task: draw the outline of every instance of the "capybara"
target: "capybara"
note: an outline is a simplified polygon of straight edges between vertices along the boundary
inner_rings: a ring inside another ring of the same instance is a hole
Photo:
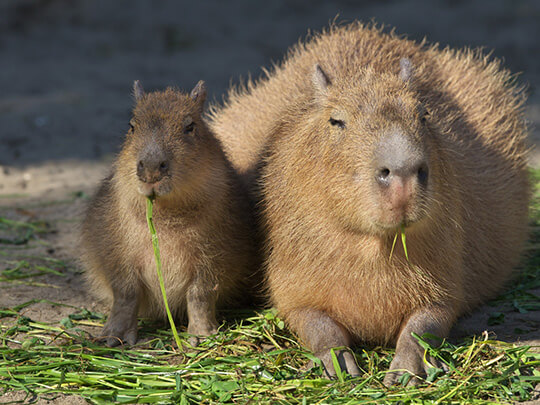
[[[370,25],[354,24],[331,28],[292,48],[285,60],[258,81],[231,92],[225,106],[213,110],[211,127],[221,140],[234,165],[260,193],[267,248],[266,274],[271,300],[294,331],[322,361],[328,375],[334,372],[329,349],[361,342],[396,345],[396,353],[384,383],[393,384],[405,370],[422,377],[429,366],[423,359],[424,352],[411,333],[446,336],[456,318],[497,293],[511,274],[527,234],[529,189],[526,161],[526,128],[522,112],[524,96],[511,74],[478,51],[449,49],[408,40]],[[337,352],[342,368],[354,376],[360,372],[350,351]],[[391,255],[394,238],[403,229],[407,240],[404,247],[399,240]],[[434,358],[430,365],[441,366]]]
[[[216,332],[218,326],[215,315],[216,305],[230,305],[245,297],[258,267],[253,225],[245,193],[241,188],[236,174],[224,154],[220,143],[210,131],[202,117],[206,93],[204,82],[200,81],[188,95],[170,88],[160,92],[145,93],[137,80],[134,84],[135,105],[129,131],[110,176],[105,179],[88,207],[82,230],[82,259],[86,266],[88,277],[98,294],[105,298],[112,298],[112,309],[102,335],[108,345],[116,345],[123,341],[133,344],[137,341],[137,314],[158,319],[166,316],[158,279],[150,233],[146,221],[146,198],[154,197],[154,221],[159,239],[167,298],[174,316],[183,317],[187,311],[188,334],[206,336]]]

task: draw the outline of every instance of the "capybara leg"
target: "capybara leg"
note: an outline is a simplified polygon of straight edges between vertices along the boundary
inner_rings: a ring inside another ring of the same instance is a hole
[[[400,376],[407,371],[413,375],[408,384],[415,385],[421,381],[416,377],[425,377],[428,369],[432,367],[441,368],[447,372],[447,366],[441,361],[430,356],[426,356],[427,363],[424,359],[424,354],[425,350],[421,347],[416,339],[411,334],[413,332],[420,336],[426,333],[432,334],[442,339],[447,336],[455,319],[452,311],[440,306],[432,306],[432,307],[420,309],[413,313],[402,329],[398,338],[395,356],[390,366],[390,370],[385,377],[384,384],[388,386],[398,384]],[[430,344],[436,347],[440,342],[433,339],[426,339]]]
[[[191,345],[197,345],[200,341],[200,337],[205,337],[217,332],[218,325],[216,319],[215,313],[217,293],[214,289],[210,289],[200,284],[196,282],[188,289],[187,296],[188,334],[195,335],[190,339]]]
[[[351,342],[351,338],[347,330],[324,312],[312,309],[300,309],[289,314],[289,322],[296,331],[301,339],[314,353],[322,362],[325,374],[329,377],[336,376],[331,353],[331,348],[349,346]],[[352,376],[356,376],[360,375],[360,371],[356,363],[354,356],[350,350],[344,349],[333,350],[338,360],[341,370],[346,372]]]
[[[113,298],[114,300],[112,309],[101,335],[108,346],[116,346],[120,344],[124,341],[131,345],[135,344],[137,340],[137,333],[138,293],[135,289],[126,288],[119,291],[113,291]]]

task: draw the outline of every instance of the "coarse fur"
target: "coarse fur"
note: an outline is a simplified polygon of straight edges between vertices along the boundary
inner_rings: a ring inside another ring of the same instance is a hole
[[[153,218],[159,239],[165,285],[171,311],[178,318],[183,318],[187,310],[189,321],[188,333],[207,335],[216,331],[215,306],[228,306],[243,301],[256,282],[254,276],[258,266],[252,219],[236,174],[224,154],[219,141],[213,135],[202,118],[205,94],[204,86],[201,81],[190,95],[170,88],[160,92],[144,93],[136,81],[134,92],[136,100],[129,131],[122,149],[113,166],[112,174],[104,180],[88,207],[82,230],[82,256],[92,288],[101,297],[113,301],[113,310],[104,331],[110,345],[125,339],[133,343],[136,338],[136,315],[164,319],[166,315],[157,275],[154,254],[146,218],[146,199],[149,194],[155,194]],[[138,171],[138,160],[148,151],[163,157],[168,170],[163,179],[154,183],[143,182]],[[123,312],[131,313],[126,320]]]
[[[231,161],[254,190],[260,187],[261,216],[267,230],[267,280],[271,301],[288,323],[325,362],[327,346],[359,343],[397,344],[396,359],[391,366],[422,374],[416,347],[411,343],[410,332],[432,332],[444,338],[455,319],[500,291],[518,261],[527,232],[529,190],[526,160],[526,127],[522,110],[524,95],[508,71],[501,69],[500,62],[468,49],[458,51],[408,40],[372,25],[354,24],[333,27],[293,47],[283,62],[258,81],[230,93],[225,105],[212,111],[211,128],[221,140]],[[430,177],[424,190],[414,189],[404,213],[396,214],[375,180],[377,151],[385,147],[386,138],[395,133],[426,159]],[[391,256],[392,241],[404,224],[409,261],[399,240]],[[334,337],[325,339],[309,325],[316,325]],[[395,383],[400,373],[389,374],[386,383]]]

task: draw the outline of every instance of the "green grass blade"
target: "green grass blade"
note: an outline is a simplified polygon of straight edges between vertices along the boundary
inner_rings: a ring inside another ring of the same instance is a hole
[[[344,377],[343,372],[341,369],[337,356],[335,352],[336,348],[331,348],[330,351],[331,351],[332,363],[339,381],[344,383]]]
[[[182,345],[169,307],[165,288],[164,281],[161,269],[161,262],[159,246],[157,234],[153,221],[153,202],[152,198],[147,198],[147,204],[146,217],[149,228],[151,235],[152,242],[156,263],[156,269],[159,281],[165,307],[167,315],[177,347],[181,350]]]
[[[392,245],[390,254],[389,259],[390,260],[392,259],[393,253],[397,239],[398,233],[397,235],[397,231],[394,237]]]
[[[403,224],[401,227],[401,237],[402,243],[404,250],[405,256],[407,261],[409,262],[409,258],[407,248],[406,241],[405,228]],[[396,235],[397,237],[397,232]]]

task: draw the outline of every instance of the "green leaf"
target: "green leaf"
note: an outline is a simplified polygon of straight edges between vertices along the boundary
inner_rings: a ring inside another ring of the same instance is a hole
[[[439,368],[431,367],[427,369],[427,376],[426,380],[429,382],[433,382],[438,376],[443,374],[444,373],[443,369]]]
[[[330,349],[331,353],[332,361],[334,368],[337,377],[340,382],[344,382],[344,376],[339,363],[334,347]]]
[[[235,381],[216,381],[212,383],[212,390],[216,393],[220,393],[233,391],[239,389],[239,384]]]
[[[399,377],[398,381],[400,385],[405,386],[407,385],[410,380],[411,380],[412,376],[409,372],[405,372]]]
[[[32,337],[28,339],[24,340],[21,346],[24,350],[27,350],[39,343],[40,343],[40,341],[39,339],[35,337]]]
[[[60,324],[66,328],[69,329],[74,327],[72,320],[68,317],[64,317],[66,318],[61,319]]]

